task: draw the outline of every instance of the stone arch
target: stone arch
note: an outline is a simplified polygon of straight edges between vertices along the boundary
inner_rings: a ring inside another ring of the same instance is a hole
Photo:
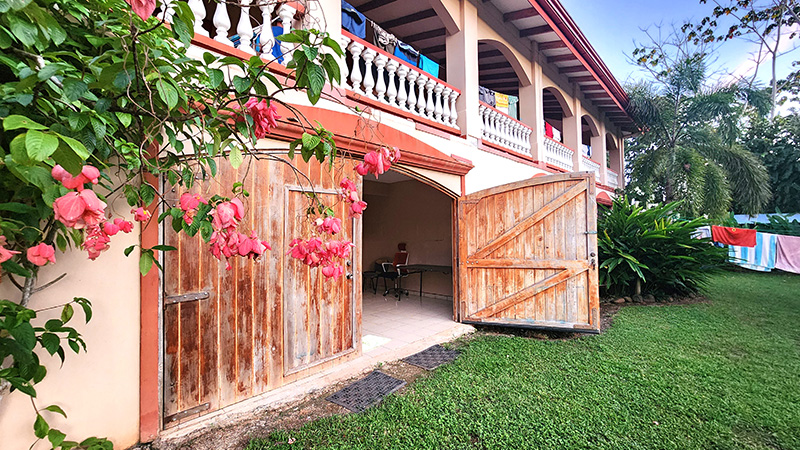
[[[522,87],[531,85],[532,81],[528,73],[524,67],[524,61],[518,57],[516,53],[504,42],[493,38],[478,39],[478,43],[479,49],[483,43],[483,45],[491,47],[500,52],[511,67],[519,82],[519,86]]]
[[[544,95],[552,95],[558,103],[562,112],[563,118],[572,117],[573,113],[566,96],[561,89],[555,86],[550,85],[543,88]]]

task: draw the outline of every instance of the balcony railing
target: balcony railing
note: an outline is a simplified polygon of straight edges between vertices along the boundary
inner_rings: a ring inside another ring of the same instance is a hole
[[[343,30],[342,44],[349,54],[345,71],[342,78],[346,86],[355,92],[382,103],[454,129],[458,129],[457,122],[456,102],[460,91],[427,73]]]
[[[269,60],[273,59],[272,52],[277,42],[271,27],[273,17],[280,20],[283,34],[290,32],[293,28],[302,25],[299,21],[294,20],[298,10],[291,5],[296,3],[259,2],[257,6],[251,7],[253,0],[243,0],[235,5],[224,2],[214,2],[206,0],[188,0],[188,4],[195,15],[195,33],[202,36],[211,37],[217,42],[237,48],[245,53],[263,55]],[[289,56],[296,45],[292,43],[280,42],[281,53]],[[204,19],[208,14],[212,14],[213,29],[204,29]],[[258,12],[260,12],[260,24],[254,27],[253,22],[254,18],[258,22]],[[235,27],[232,26],[231,18],[239,16]],[[290,58],[286,57],[282,63],[287,63]]]
[[[487,142],[499,145],[521,153],[530,154],[531,149],[530,136],[533,130],[529,127],[500,111],[481,101],[479,108],[482,121],[482,139]]]
[[[607,169],[606,176],[607,181],[607,185],[615,189],[619,187],[619,183],[618,174],[615,172],[609,169]]]
[[[592,160],[582,156],[580,162],[580,171],[590,171],[595,173],[595,180],[598,181],[600,180],[600,164]]]
[[[574,151],[563,144],[548,137],[544,137],[544,150],[545,162],[553,165],[568,171],[573,171],[573,157]]]

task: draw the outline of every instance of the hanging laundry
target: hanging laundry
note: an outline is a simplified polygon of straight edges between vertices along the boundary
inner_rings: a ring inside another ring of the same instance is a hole
[[[407,62],[415,67],[419,64],[419,52],[412,47],[410,45],[398,40],[395,48],[394,55]]]
[[[519,120],[519,110],[518,112],[519,97],[513,96],[509,96],[509,99],[508,114],[512,117],[518,120]]]
[[[554,138],[554,129],[551,124],[550,124],[547,122],[545,122],[545,135],[550,138]]]
[[[716,226],[712,226],[712,237],[715,242],[719,242],[724,244],[748,247],[754,247],[756,244],[756,230]]]
[[[501,93],[495,92],[495,101],[496,103],[495,108],[504,113],[508,115],[509,96]]]
[[[712,235],[711,232],[711,227],[709,226],[702,226],[698,228],[692,233],[692,237],[697,239],[701,239],[706,238],[710,239]]]
[[[749,247],[729,245],[729,261],[742,267],[752,270],[766,272],[771,271],[776,265],[776,259],[778,235],[756,232],[756,243],[754,247]]]
[[[777,241],[777,254],[775,268],[785,271],[800,274],[800,237],[794,236],[779,235]]]
[[[394,54],[394,53],[398,40],[396,36],[386,31],[373,21],[367,19],[366,28],[366,41],[385,51],[390,54]]]
[[[493,107],[495,106],[495,93],[491,90],[482,86],[479,86],[479,101],[483,102]]]
[[[342,28],[359,38],[364,39],[366,36],[366,17],[355,9],[352,5],[343,0],[341,3],[342,15],[341,19],[342,23]]]
[[[439,78],[439,72],[440,68],[439,65],[424,55],[420,54],[419,59],[419,68],[424,71],[436,78]]]

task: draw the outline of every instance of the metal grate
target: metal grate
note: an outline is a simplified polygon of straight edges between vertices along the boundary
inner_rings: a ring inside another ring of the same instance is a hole
[[[455,350],[448,350],[437,344],[427,349],[403,359],[404,362],[429,370],[432,370],[441,365],[455,360],[460,353]]]
[[[362,412],[368,408],[378,403],[386,396],[396,391],[405,385],[405,381],[394,378],[382,372],[376,370],[363,379],[355,382],[326,398],[326,400],[344,407],[354,412]]]

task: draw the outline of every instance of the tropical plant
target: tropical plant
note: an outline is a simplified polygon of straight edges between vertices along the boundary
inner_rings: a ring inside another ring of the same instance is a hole
[[[37,407],[35,385],[47,375],[39,358],[47,353],[65,358],[65,345],[75,352],[86,350],[78,330],[67,325],[77,304],[89,321],[92,304],[84,298],[65,299],[60,317],[39,325],[31,297],[54,282],[37,285],[39,267],[57,262],[56,250],[84,250],[92,260],[111,247],[112,235],[131,232],[134,225],[123,217],[112,217],[105,203],[124,194],[136,222],[169,221],[175,231],[202,238],[219,261],[240,257],[258,258],[268,250],[270,244],[242,231],[243,199],[249,195],[238,182],[231,187],[230,196],[202,197],[184,192],[177,206],[161,200],[155,180],[159,178],[185,191],[197,181],[215,177],[219,163],[236,167],[259,158],[294,166],[295,157],[325,163],[341,187],[337,201],[348,202],[352,216],[358,216],[367,205],[360,199],[354,182],[343,177],[333,135],[282,100],[287,91],[300,91],[314,104],[321,98],[326,81],[339,83],[340,46],[326,33],[312,29],[283,34],[280,39],[295,46],[279,81],[268,61],[256,56],[248,60],[205,53],[200,61],[188,53],[195,18],[186,2],[176,1],[157,9],[156,0],[0,0],[0,219],[0,275],[21,290],[18,301],[0,300],[0,402],[10,389],[30,396],[35,415],[34,434],[56,448],[108,448],[109,442],[95,437],[77,443],[47,424],[46,412],[64,414],[58,406]],[[320,266],[325,277],[339,277],[352,243],[334,240],[342,222],[309,185],[306,227],[313,236],[295,236],[291,255],[309,265]],[[256,152],[256,143],[278,125],[278,106],[304,130],[284,154]],[[384,148],[369,153],[357,168],[358,174],[381,173],[400,157],[397,151]],[[140,257],[139,266],[143,275],[158,264],[157,252],[173,250],[161,245],[150,248],[128,247],[123,253]],[[161,206],[165,211],[156,219],[151,214]]]
[[[774,198],[766,205],[765,210],[771,212],[784,211],[792,213],[800,212],[800,115],[793,114],[788,116],[779,116],[770,121],[756,118],[752,120],[742,139],[742,144],[752,152],[760,157],[768,171]]]
[[[689,216],[707,215],[720,218],[730,208],[732,199],[747,213],[759,213],[770,198],[768,174],[757,157],[737,143],[745,113],[765,114],[770,106],[765,92],[738,85],[711,87],[707,74],[707,48],[693,45],[690,39],[678,30],[662,41],[655,37],[652,42],[636,49],[633,56],[636,62],[650,74],[650,80],[628,86],[630,101],[628,111],[640,127],[641,133],[630,140],[626,146],[637,158],[628,160],[630,180],[628,192],[643,203],[669,203],[681,199],[680,211]]]
[[[688,220],[678,218],[679,202],[645,208],[637,205],[627,196],[616,197],[611,208],[601,207],[598,222],[599,280],[604,293],[608,295],[629,295],[647,293],[662,296],[696,293],[715,271],[723,267],[727,257],[727,250],[713,246],[708,238],[700,239],[693,237],[697,228],[709,224],[708,220],[703,218]]]

